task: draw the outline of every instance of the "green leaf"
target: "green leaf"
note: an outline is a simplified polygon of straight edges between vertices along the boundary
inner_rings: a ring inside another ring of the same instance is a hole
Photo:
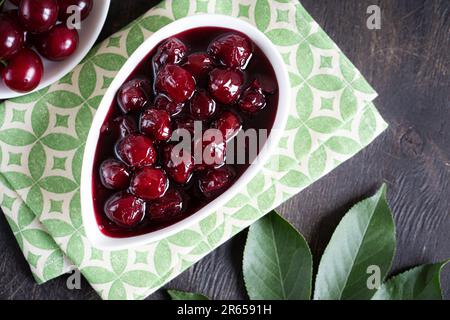
[[[84,99],[88,99],[92,94],[94,91],[96,84],[96,75],[95,68],[92,62],[88,61],[83,66],[80,72],[78,79],[78,86],[81,94]]]
[[[268,2],[268,0],[258,0],[255,6],[255,19],[256,25],[259,30],[263,32],[266,30],[269,25],[270,21],[270,14],[268,14],[270,11],[270,6]]]
[[[103,69],[110,71],[118,71],[123,65],[126,61],[126,58],[120,55],[111,53],[105,53],[103,54],[99,54],[93,57],[92,59],[93,63]]]
[[[380,271],[380,276],[383,280],[389,271],[394,256],[395,246],[395,228],[392,216],[386,200],[386,188],[384,184],[381,189],[372,197],[358,203],[346,214],[336,229],[321,259],[316,280],[314,299],[319,300],[360,299],[369,299],[376,293],[368,287],[367,282],[369,277],[368,268],[376,265]]]
[[[135,24],[128,33],[126,41],[127,54],[130,56],[144,40],[144,36],[140,26],[138,25],[140,24]]]
[[[70,135],[61,133],[50,133],[41,139],[42,143],[50,148],[55,150],[58,151],[69,151],[75,149],[80,145],[80,141],[74,137]]]
[[[39,185],[44,189],[50,192],[55,193],[61,194],[71,192],[78,188],[78,184],[71,180],[61,176],[49,176],[39,181]]]
[[[186,292],[182,291],[174,290],[167,290],[167,292],[173,300],[186,300],[184,301],[193,300],[210,300],[209,298],[201,294],[195,293]]]
[[[144,18],[141,23],[144,28],[152,32],[156,32],[164,26],[172,22],[172,20],[164,16],[149,16],[145,18]]]
[[[274,211],[251,226],[249,231],[244,253],[243,266],[243,271],[245,283],[249,297],[253,300],[309,300],[311,295],[312,277],[312,256],[307,243],[300,233],[291,225]]]
[[[74,93],[68,91],[62,90],[58,91],[55,91],[48,94],[45,96],[46,101],[54,106],[61,108],[72,108],[77,107],[83,103],[83,99],[81,97]]]
[[[372,298],[374,300],[441,300],[442,296],[440,278],[442,270],[449,261],[439,263],[426,265],[425,265],[414,268],[392,278],[382,285]]]
[[[11,146],[17,146],[21,147],[29,145],[35,142],[36,138],[33,134],[27,131],[20,129],[6,129],[1,131],[0,132],[0,141],[1,141]]]

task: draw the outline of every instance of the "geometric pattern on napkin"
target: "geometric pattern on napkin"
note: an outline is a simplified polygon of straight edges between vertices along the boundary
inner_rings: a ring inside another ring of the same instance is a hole
[[[384,130],[387,126],[371,102],[377,95],[357,70],[297,1],[248,0],[234,1],[217,0],[213,1],[196,0],[192,1],[165,1],[93,49],[83,62],[59,82],[36,93],[4,102],[0,107],[0,194],[0,204],[37,281],[42,282],[63,274],[73,264],[78,268],[103,299],[139,299],[144,298],[250,224],[327,173],[362,149]],[[275,154],[256,177],[227,204],[196,225],[171,237],[136,249],[113,252],[102,251],[92,247],[87,240],[82,225],[80,207],[79,182],[84,145],[94,113],[106,89],[129,55],[149,36],[163,26],[183,16],[206,13],[224,13],[241,18],[255,25],[268,36],[282,54],[289,71],[293,95],[293,102],[287,126]]]

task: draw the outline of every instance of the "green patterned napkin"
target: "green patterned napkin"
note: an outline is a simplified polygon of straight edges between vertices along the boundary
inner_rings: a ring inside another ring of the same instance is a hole
[[[97,46],[81,64],[59,82],[36,93],[0,104],[0,169],[1,175],[0,204],[37,281],[43,282],[63,274],[73,265],[79,269],[103,299],[139,299],[145,297],[265,214],[327,173],[362,149],[387,127],[371,102],[377,95],[356,69],[297,1],[283,0],[189,0],[166,0],[124,29]],[[79,181],[84,144],[95,111],[106,89],[129,55],[149,36],[163,26],[181,17],[208,12],[227,14],[249,21],[265,33],[279,49],[288,67],[293,93],[293,101],[288,124],[276,153],[259,174],[238,194],[224,206],[196,225],[164,240],[137,249],[112,252],[102,251],[92,247],[85,237],[80,214]]]

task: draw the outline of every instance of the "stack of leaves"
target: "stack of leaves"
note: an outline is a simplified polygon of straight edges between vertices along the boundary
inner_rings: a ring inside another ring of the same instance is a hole
[[[313,296],[313,261],[311,251],[303,236],[291,225],[274,211],[250,227],[243,258],[243,273],[248,296],[253,300],[337,300],[442,300],[440,277],[442,269],[448,261],[416,267],[386,281],[394,256],[396,244],[395,239],[395,225],[386,198],[386,186],[383,186],[374,196],[358,203],[348,212],[337,227],[321,259],[315,281]],[[176,300],[206,300],[205,295],[169,290],[170,297]]]

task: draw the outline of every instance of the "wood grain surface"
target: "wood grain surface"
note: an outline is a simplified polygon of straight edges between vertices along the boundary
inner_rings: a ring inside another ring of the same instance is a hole
[[[334,229],[347,210],[357,201],[372,194],[385,180],[389,187],[388,196],[397,227],[397,251],[393,267],[395,273],[415,265],[436,262],[450,257],[450,1],[446,0],[302,0],[303,5],[357,66],[379,93],[376,105],[391,127],[369,147],[281,207],[280,212],[304,234],[310,245],[315,258],[315,267]],[[165,287],[200,292],[216,299],[246,299],[241,270],[243,247],[247,235],[243,232],[216,250]],[[99,299],[96,294],[84,280],[81,290],[67,290],[65,275],[39,287],[35,282],[4,217],[0,213],[0,299]],[[158,1],[141,0],[125,1],[113,0],[107,22],[100,38],[105,38],[148,10]],[[382,30],[375,31],[366,29],[367,6],[378,3],[382,10]],[[446,299],[450,297],[450,267],[446,269],[443,278]],[[160,290],[148,299],[166,299],[165,290]]]

